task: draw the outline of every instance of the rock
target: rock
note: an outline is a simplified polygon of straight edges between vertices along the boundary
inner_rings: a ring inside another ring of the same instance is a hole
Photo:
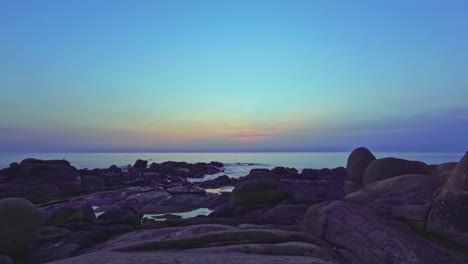
[[[89,222],[93,221],[96,217],[93,207],[87,203],[78,204],[68,203],[70,204],[63,205],[63,207],[58,206],[52,209],[50,209],[49,216],[46,221],[46,225],[53,226],[62,226],[69,223],[78,222]],[[68,205],[73,207],[67,207],[67,205]]]
[[[203,188],[218,188],[228,186],[233,186],[237,184],[237,180],[236,179],[232,179],[226,175],[221,175],[223,176],[220,176],[215,179],[197,183],[197,185]]]
[[[5,255],[0,255],[0,264],[13,264],[13,261],[9,256]]]
[[[295,205],[281,204],[269,210],[256,219],[256,222],[260,224],[288,225],[292,225],[297,224],[302,220],[302,218],[308,207],[307,205]]]
[[[222,167],[224,167],[224,164],[220,162],[214,161],[212,161],[208,164],[210,165],[221,168]]]
[[[133,168],[139,169],[142,168],[147,168],[148,162],[149,161],[145,160],[138,159],[133,166]]]
[[[458,163],[456,162],[447,162],[449,163],[444,163],[439,165],[435,167],[432,173],[432,175],[433,175],[441,179],[442,182],[445,183],[449,177],[453,170],[454,170]]]
[[[316,180],[314,181],[286,179],[288,180],[282,180],[282,184],[287,192],[287,202],[293,204],[311,204],[318,203],[324,201],[329,201],[336,200],[340,199],[344,197],[344,193],[343,186],[344,182],[340,180]]]
[[[62,192],[59,187],[53,184],[44,184],[42,185],[35,185],[28,187],[25,188],[25,193],[24,198],[34,202],[45,202],[55,197],[59,197]]]
[[[419,174],[432,175],[432,171],[431,167],[426,164],[422,162],[416,161],[411,161],[402,159],[394,158],[385,158],[381,159],[378,159],[371,162],[365,171],[362,183],[364,185],[381,180],[393,177],[402,175],[415,174]]]
[[[353,150],[349,156],[347,162],[346,168],[349,179],[356,182],[361,182],[363,178],[365,172],[367,168],[372,161],[376,160],[375,156],[366,148],[360,147]]]
[[[95,224],[99,225],[122,224],[135,226],[139,224],[142,216],[136,214],[130,210],[126,209],[112,209],[98,216],[93,222]]]
[[[427,225],[427,231],[434,233],[462,246],[468,247],[468,178],[468,152],[461,159],[451,173],[442,189],[434,200],[432,209],[429,214]]]
[[[379,263],[386,264],[394,263],[431,264],[447,263],[456,264],[466,263],[466,256],[443,248],[417,235],[407,226],[397,221],[393,221],[378,217],[358,206],[348,204],[342,201],[335,201],[330,203],[314,205],[309,208],[306,214],[305,223],[308,230],[320,238],[334,245],[339,248],[350,251],[359,261],[358,263],[369,264]]]
[[[431,175],[403,175],[379,181],[366,185],[358,191],[348,194],[343,200],[358,204],[365,205],[367,209],[376,215],[387,218],[392,218],[398,220],[405,220],[416,228],[420,229],[424,228],[429,210],[431,208],[433,193],[440,185],[440,180]]]
[[[344,190],[345,194],[348,194],[359,190],[361,187],[362,186],[361,183],[349,180],[346,180],[344,184]]]
[[[269,175],[263,174],[258,174],[265,178],[261,179],[249,180],[245,180],[236,186],[232,192],[231,199],[231,203],[235,206],[248,206],[252,207],[259,204],[274,204],[281,201],[286,197],[286,193],[281,184],[281,183],[273,178],[269,178]]]
[[[287,173],[287,171],[285,167],[276,167],[272,169],[271,168],[271,172],[278,175],[282,175]]]
[[[83,177],[82,175],[83,188],[87,190],[99,190],[103,188],[105,184],[105,182],[101,179],[99,177],[91,175],[84,175]]]
[[[320,171],[315,169],[303,169],[301,174],[300,177],[302,179],[311,180],[315,180],[319,179],[320,175]]]
[[[34,241],[43,221],[41,212],[31,203],[25,199],[17,198],[6,198],[0,200],[0,254],[6,254],[12,256],[17,256],[22,254]]]

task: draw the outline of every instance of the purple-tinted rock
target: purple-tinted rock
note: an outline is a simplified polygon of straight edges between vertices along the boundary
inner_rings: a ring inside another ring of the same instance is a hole
[[[308,207],[307,205],[295,205],[281,204],[267,211],[255,220],[257,223],[262,224],[287,225],[292,225],[300,223]]]
[[[265,178],[260,179],[250,180],[245,180],[239,183],[232,192],[231,201],[234,206],[254,206],[260,204],[273,204],[277,203],[281,201],[286,197],[286,193],[279,181],[273,178],[269,178],[270,176],[264,173],[260,174]]]
[[[31,203],[25,199],[17,198],[6,198],[0,200],[0,254],[6,254],[10,256],[17,256],[22,254],[36,238],[36,236],[41,226],[43,221],[41,212]]]
[[[446,181],[442,189],[434,199],[427,223],[427,230],[431,232],[439,235],[453,242],[468,248],[468,180],[468,153],[463,156]]]
[[[315,169],[303,169],[302,173],[301,174],[301,179],[311,180],[315,180],[319,179],[320,175],[320,171]]]
[[[348,174],[349,179],[356,182],[361,182],[364,176],[366,170],[370,163],[376,159],[374,155],[366,148],[362,147],[354,149],[348,157],[346,169]]]
[[[349,180],[346,180],[344,184],[344,190],[345,194],[353,193],[354,192],[358,191],[361,187],[362,186],[361,183]]]
[[[47,214],[48,216],[46,221],[46,225],[53,226],[61,226],[69,223],[76,222],[92,222],[95,218],[95,214],[93,209],[91,205],[85,200],[74,200],[74,201],[62,204],[52,205],[48,207],[43,209]]]
[[[402,159],[394,158],[384,158],[372,161],[369,165],[366,170],[362,181],[363,185],[393,177],[402,175],[415,174],[419,174],[432,175],[432,169],[426,164],[422,162],[416,161],[411,161]]]
[[[313,181],[303,180],[283,180],[282,183],[287,192],[287,202],[293,204],[312,204],[321,202],[326,201],[338,200],[344,197],[344,193],[343,186],[344,182],[335,180],[317,180]]]

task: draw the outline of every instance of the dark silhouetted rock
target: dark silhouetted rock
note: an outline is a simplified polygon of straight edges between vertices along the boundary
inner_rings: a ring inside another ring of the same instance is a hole
[[[286,193],[281,184],[281,183],[273,178],[269,178],[269,175],[259,174],[264,176],[266,178],[251,180],[244,181],[237,185],[233,191],[231,197],[231,201],[234,206],[254,206],[260,204],[274,204],[284,199],[286,195]]]
[[[303,169],[301,175],[301,179],[311,180],[315,180],[319,179],[320,175],[320,171],[315,169]]]
[[[210,165],[221,168],[222,167],[224,167],[224,164],[220,162],[214,161],[212,161],[208,164]]]
[[[43,218],[41,213],[33,204],[26,200],[21,198],[6,198],[0,200],[0,254],[6,254],[12,256],[17,256],[22,254],[35,240],[37,234],[42,224]]]
[[[271,168],[271,172],[278,175],[282,175],[287,173],[287,171],[285,167],[276,167],[272,169]]]
[[[352,181],[361,182],[363,178],[365,172],[370,163],[376,159],[374,155],[366,148],[360,147],[353,150],[349,156],[347,162],[346,168],[348,176]]]
[[[402,175],[415,174],[421,174],[432,175],[432,171],[431,167],[426,164],[422,162],[416,161],[411,161],[402,159],[394,158],[385,158],[372,161],[366,169],[362,183],[364,185],[381,180],[393,177]]]
[[[138,159],[133,166],[133,168],[147,168],[148,162],[147,160],[142,160]]]

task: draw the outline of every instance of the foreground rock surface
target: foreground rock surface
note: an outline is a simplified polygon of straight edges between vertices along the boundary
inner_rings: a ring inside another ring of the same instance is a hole
[[[34,242],[37,234],[42,224],[43,217],[39,210],[31,203],[25,199],[17,198],[6,198],[0,200],[0,254],[5,254],[11,256],[19,256]]]
[[[367,149],[359,148],[350,155],[347,168],[297,170],[293,168],[254,169],[246,176],[234,180],[225,175],[206,182],[199,182],[188,178],[199,178],[208,173],[219,173],[224,165],[216,162],[191,164],[183,162],[169,162],[148,164],[140,159],[134,166],[78,171],[81,182],[78,189],[63,183],[74,177],[65,176],[56,182],[43,180],[61,177],[57,170],[75,176],[76,170],[66,161],[51,161],[27,160],[0,171],[0,183],[5,188],[11,187],[14,192],[18,191],[21,181],[37,187],[38,193],[58,191],[62,199],[40,204],[36,207],[24,200],[29,206],[15,206],[30,213],[36,211],[45,217],[24,217],[39,224],[44,220],[45,226],[37,229],[37,236],[28,237],[32,244],[18,247],[19,251],[0,252],[0,261],[25,264],[54,263],[315,263],[359,264],[365,263],[446,263],[451,264],[468,263],[467,252],[468,190],[468,155],[458,162],[429,166],[423,163],[392,158],[376,159]],[[5,214],[0,214],[1,226],[10,226],[12,203],[6,203]],[[27,237],[16,228],[28,221],[17,221],[18,226],[8,229],[16,234],[15,238]],[[206,188],[233,187],[233,192],[217,192]],[[8,241],[0,235],[0,244]]]

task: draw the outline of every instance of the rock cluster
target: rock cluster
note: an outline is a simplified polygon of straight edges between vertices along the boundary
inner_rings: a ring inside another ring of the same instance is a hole
[[[68,199],[48,202],[36,207],[24,199],[8,198],[0,201],[0,263],[19,261],[25,264],[52,263],[163,263],[295,263],[350,264],[398,263],[429,264],[443,263],[454,264],[468,263],[468,256],[462,252],[468,250],[468,153],[459,162],[430,166],[421,162],[392,158],[377,159],[368,149],[358,148],[349,155],[347,168],[323,169],[304,169],[301,173],[292,168],[256,169],[236,180],[224,175],[207,182],[189,183],[186,178],[221,172],[222,164],[172,162],[149,165],[139,160],[125,171],[114,166],[105,170],[78,171],[82,188],[89,182],[101,183],[102,187],[78,193],[69,185],[58,182],[55,186],[69,190]],[[66,161],[32,161],[13,165],[0,173],[3,182],[9,182],[16,177],[33,178],[29,173],[38,172],[40,178],[46,178],[48,167],[76,173]],[[205,188],[218,188],[224,186],[234,186],[233,192],[216,194],[205,191]],[[180,216],[176,214],[200,209],[209,210],[207,215]],[[131,181],[133,176],[141,178],[142,184],[135,186],[122,184],[122,181]],[[1,228],[13,224],[16,213],[28,220],[14,222],[13,228]]]

